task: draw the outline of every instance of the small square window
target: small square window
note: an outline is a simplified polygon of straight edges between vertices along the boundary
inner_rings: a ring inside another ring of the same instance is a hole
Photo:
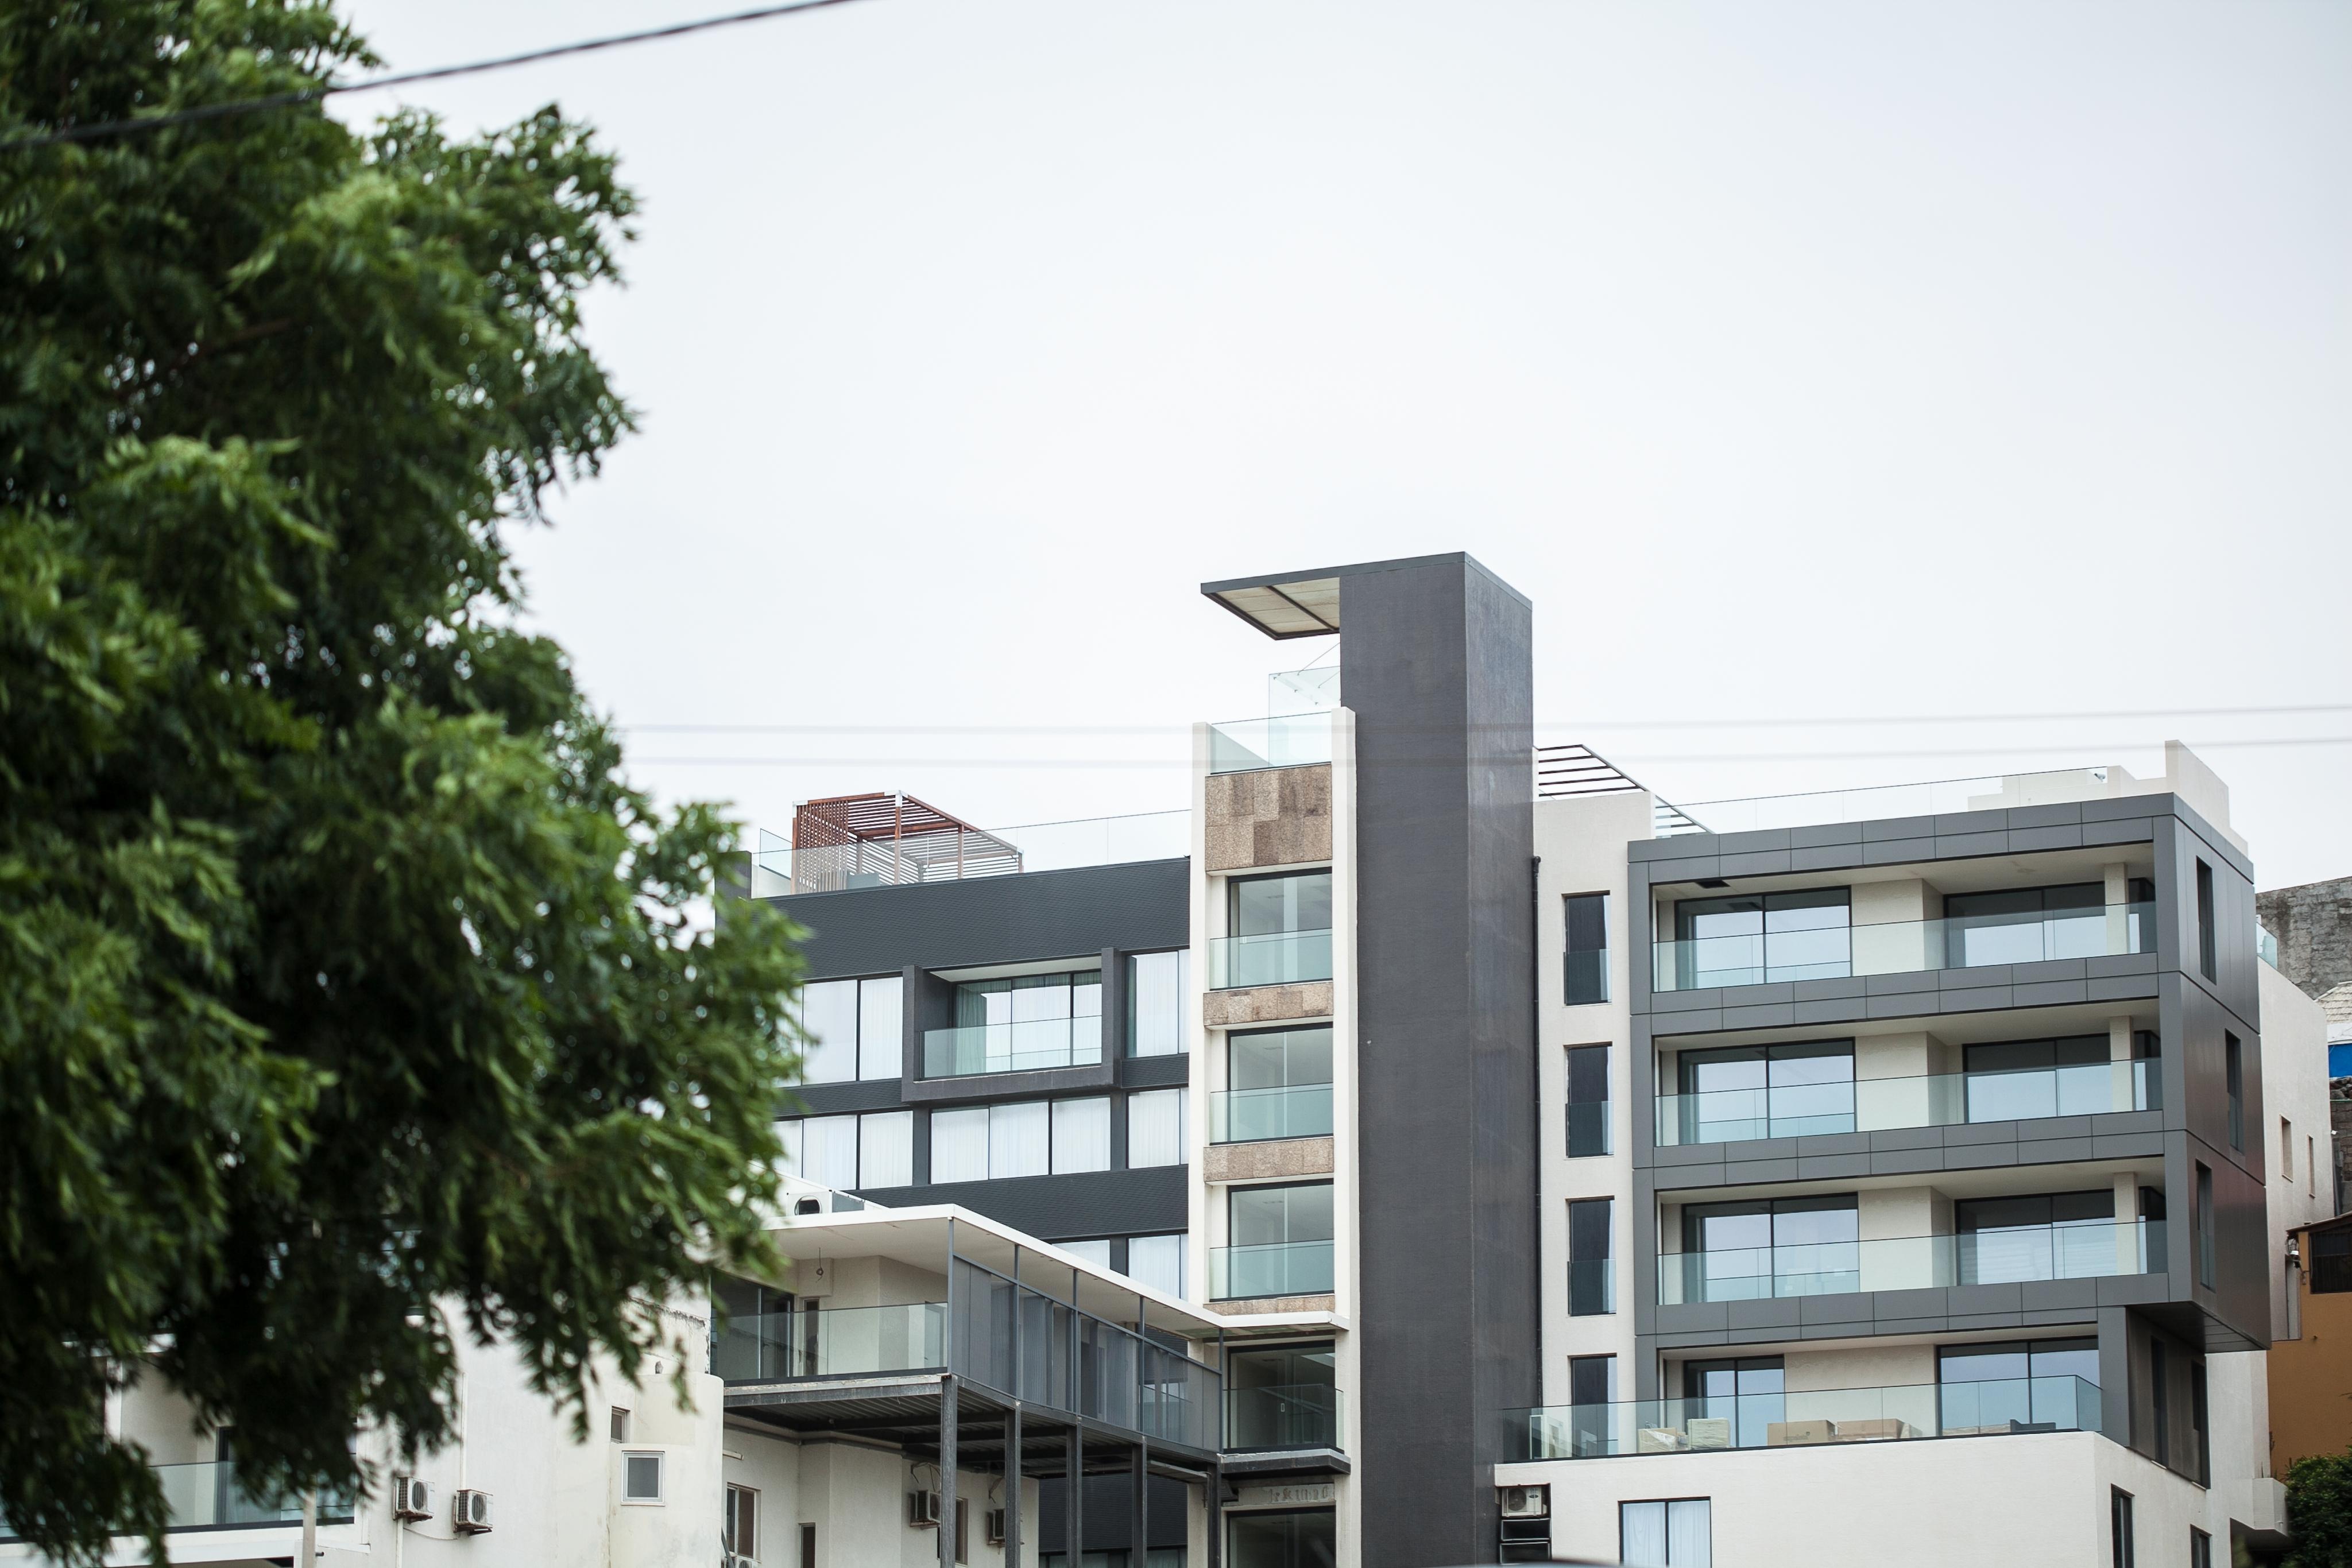
[[[663,1501],[663,1456],[657,1453],[630,1453],[624,1457],[624,1502],[657,1503]]]

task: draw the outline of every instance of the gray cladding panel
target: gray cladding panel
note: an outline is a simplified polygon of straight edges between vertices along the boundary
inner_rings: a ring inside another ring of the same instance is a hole
[[[932,970],[1065,957],[1097,959],[1105,948],[1130,951],[1184,947],[1189,942],[1189,862],[1177,859],[969,880],[801,895],[768,901],[810,931],[803,945],[812,978],[897,973],[910,966]]]
[[[1046,1176],[867,1191],[860,1195],[889,1207],[954,1203],[1048,1241],[1184,1230],[1187,1226],[1188,1166]]]

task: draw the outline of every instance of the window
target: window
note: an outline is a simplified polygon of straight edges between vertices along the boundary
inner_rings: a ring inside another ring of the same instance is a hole
[[[1335,1351],[1329,1342],[1229,1352],[1227,1358],[1227,1448],[1245,1449],[1297,1449],[1337,1447],[1339,1437],[1335,1385]]]
[[[1612,1355],[1571,1356],[1569,1361],[1569,1415],[1572,1452],[1576,1457],[1604,1456],[1612,1452],[1613,1413],[1616,1393],[1615,1357]]]
[[[969,1499],[959,1498],[955,1500],[953,1522],[954,1539],[954,1561],[959,1563],[969,1563]]]
[[[1005,1179],[1050,1173],[1052,1104],[1042,1100],[988,1106],[988,1179]]]
[[[1567,1054],[1567,1155],[1571,1158],[1606,1155],[1612,1152],[1609,1067],[1610,1047],[1604,1044],[1568,1048]]]
[[[1321,1293],[1333,1290],[1333,1188],[1330,1182],[1231,1188],[1228,1200],[1228,1236],[1223,1280],[1214,1281],[1220,1299]]]
[[[1109,1101],[1107,1096],[1061,1101],[1024,1101],[931,1113],[931,1182],[936,1185],[1064,1173],[1087,1172],[1108,1169]]]
[[[1328,1509],[1227,1513],[1227,1563],[1232,1568],[1323,1568],[1338,1561],[1336,1548],[1336,1510]]]
[[[2203,1359],[2191,1360],[2189,1366],[2191,1438],[2199,1481],[2210,1485],[2211,1474],[2210,1469],[2207,1369]]]
[[[2120,1091],[2106,1034],[1967,1044],[1963,1049],[1967,1117],[1969,1123],[2099,1113],[2147,1108],[2140,1088],[2147,1080],[2147,1069],[2133,1069],[2135,1092],[2127,1100]],[[2143,1032],[2140,1040],[2152,1046],[2155,1038]]]
[[[1686,1362],[1684,1365],[1684,1390],[1686,1414],[1717,1422],[1732,1447],[1759,1448],[1769,1444],[1771,1428],[1785,1420],[1783,1359],[1776,1355]]]
[[[2123,930],[2111,933],[2104,883],[2091,883],[1945,895],[1943,963],[1951,968],[2105,956],[2114,953],[2147,951],[2153,923],[2142,918],[2142,907],[2152,896],[2152,884],[2136,878],[2127,885],[2131,902],[2113,913],[2121,916]]]
[[[2210,865],[2200,859],[2196,863],[2196,912],[2200,972],[2209,980],[2218,980],[2216,917],[2214,877]]]
[[[2170,1460],[2170,1429],[2169,1366],[2166,1343],[2159,1338],[2149,1341],[2150,1399],[2151,1423],[2153,1432],[2153,1456],[2158,1464],[2168,1464]]]
[[[1145,1057],[1184,1053],[1188,1049],[1183,1028],[1188,952],[1178,951],[1131,955],[1129,959],[1129,1005],[1127,1050],[1129,1056]]]
[[[1675,906],[1675,989],[1846,977],[1851,971],[1851,891],[1842,887],[1796,892],[1678,901]]]
[[[799,1526],[799,1568],[818,1568],[817,1536],[817,1526],[812,1522],[802,1522]]]
[[[1187,1161],[1186,1113],[1188,1091],[1180,1087],[1131,1093],[1127,1099],[1129,1169],[1184,1165]]]
[[[2212,1568],[2211,1538],[2207,1532],[2192,1526],[2189,1531],[2189,1568]]]
[[[1621,1559],[1627,1568],[1711,1568],[1710,1502],[1706,1498],[1621,1503]]]
[[[950,1111],[934,1111],[929,1117],[930,1139],[930,1180],[935,1185],[983,1180],[987,1178],[988,1107],[977,1107]]]
[[[1110,1101],[1107,1096],[1052,1102],[1052,1142],[1050,1167],[1054,1174],[1078,1174],[1110,1169]]]
[[[1108,1239],[1070,1239],[1055,1242],[1056,1247],[1094,1265],[1108,1270],[1111,1266],[1111,1241]]]
[[[2200,1282],[2208,1289],[2214,1288],[2216,1276],[2214,1208],[2212,1175],[2210,1169],[2200,1163],[2195,1166],[2195,1217],[2197,1265]]]
[[[2121,1272],[2113,1187],[2082,1191],[2022,1195],[2011,1197],[1958,1200],[1954,1206],[1958,1283],[1972,1284],[2106,1277]]]
[[[924,1074],[935,1078],[1093,1064],[1101,1061],[1101,976],[1097,968],[980,979],[960,983],[954,990],[955,1028],[926,1034]]]
[[[2322,1230],[2313,1229],[2305,1232],[2305,1267],[2311,1293],[2352,1293],[2352,1229]]]
[[[1679,1095],[1675,1099],[1678,1140],[1685,1145],[1849,1132],[1854,1129],[1853,1046],[1846,1040],[1680,1052],[1677,1058]]]
[[[1280,1030],[1236,1031],[1227,1037],[1227,1088],[1218,1098],[1213,1122],[1214,1142],[1234,1143],[1331,1134],[1333,1033],[1329,1024]]]
[[[2315,1196],[2315,1140],[2307,1134],[2305,1141],[2306,1145],[2305,1165],[2307,1195]]]
[[[758,1492],[753,1489],[730,1483],[727,1487],[723,1524],[723,1543],[726,1552],[735,1556],[756,1560],[758,1553],[757,1507]]]
[[[804,1049],[801,1081],[812,1084],[900,1078],[903,1068],[902,1022],[903,982],[900,976],[813,982],[803,987],[799,1017],[809,1038]]]
[[[1945,1437],[2028,1430],[2097,1430],[2101,1420],[2097,1341],[2085,1337],[1938,1347],[1937,1370],[1940,1431]]]
[[[789,1173],[839,1191],[912,1185],[913,1112],[900,1111],[785,1120],[780,1126],[785,1145],[784,1169]]]
[[[2224,1060],[2228,1120],[2228,1134],[2230,1145],[2233,1150],[2244,1150],[2244,1108],[2243,1054],[2242,1043],[2234,1034],[2224,1032]]]
[[[858,1186],[862,1188],[889,1188],[913,1185],[913,1153],[914,1118],[912,1111],[867,1113],[859,1118]]]
[[[1331,977],[1331,873],[1326,871],[1231,880],[1228,894],[1228,936],[1212,945],[1212,989],[1325,979]]]
[[[2113,1568],[2136,1568],[2132,1495],[2119,1489],[2111,1489],[2111,1534]]]
[[[1182,1233],[1169,1235],[1141,1236],[1129,1239],[1127,1275],[1143,1286],[1180,1299],[1185,1299],[1184,1264],[1187,1236]]]
[[[2283,1179],[2291,1183],[2294,1173],[2294,1157],[2293,1148],[2293,1134],[2291,1119],[2281,1117],[2280,1124],[2281,1175]]]
[[[625,1444],[629,1440],[631,1426],[631,1412],[625,1408],[615,1406],[610,1408],[610,1440],[614,1443]]]
[[[1612,1198],[1572,1200],[1569,1205],[1569,1277],[1570,1316],[1601,1315],[1613,1312]]]
[[[1839,1293],[1859,1290],[1860,1264],[1857,1198],[1851,1194],[1686,1206],[1683,1209],[1684,1251],[1659,1259],[1661,1304]]]
[[[657,1503],[663,1501],[663,1456],[658,1453],[628,1453],[624,1456],[624,1502]]]
[[[1229,890],[1230,935],[1239,936],[1329,931],[1331,925],[1331,874],[1328,870],[1306,873],[1233,879]]]
[[[1607,930],[1608,895],[1604,893],[1566,896],[1566,952],[1563,995],[1564,1003],[1570,1006],[1606,1002],[1609,998],[1609,948]]]

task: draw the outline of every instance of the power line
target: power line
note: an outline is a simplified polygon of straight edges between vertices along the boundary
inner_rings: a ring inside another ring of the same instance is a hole
[[[261,98],[214,104],[144,118],[98,123],[0,141],[1,152],[137,133],[173,125],[320,101],[329,97],[487,72],[554,58],[764,20],[801,12],[845,5],[854,0],[795,0],[793,4],[776,5],[656,28],[550,47],[491,59],[390,75],[362,81],[288,91]]]

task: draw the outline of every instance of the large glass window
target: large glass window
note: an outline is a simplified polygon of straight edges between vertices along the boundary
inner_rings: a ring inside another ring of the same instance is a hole
[[[1708,1499],[1685,1499],[1653,1501],[1621,1502],[1621,1561],[1628,1568],[1711,1568],[1711,1511]]]
[[[1050,1172],[1051,1110],[1048,1102],[1034,1101],[988,1106],[988,1177],[992,1180],[1043,1175]]]
[[[1100,1061],[1100,972],[1090,969],[965,981],[955,988],[955,1028],[926,1033],[924,1074],[933,1078],[1091,1064]]]
[[[1962,967],[2104,956],[2117,952],[2146,951],[2154,925],[2130,908],[2122,913],[2126,925],[2119,945],[2109,929],[2104,883],[2087,883],[1945,895],[1944,901],[1945,961],[1948,967]],[[2136,905],[2152,897],[2152,885],[2137,880],[2127,889]]]
[[[1964,1054],[1967,1118],[1969,1123],[2095,1113],[2139,1108],[2134,1102],[2152,1095],[2119,1096],[2108,1036],[2101,1034],[1969,1044]],[[2144,1087],[2160,1095],[2160,1080],[2146,1069],[2134,1071],[2135,1090]],[[2143,1035],[2152,1050],[2154,1036]]]
[[[899,1078],[904,1065],[901,1030],[903,983],[900,976],[819,981],[803,986],[798,1014],[808,1039],[804,1045],[801,1081],[811,1084]]]
[[[1129,1239],[1127,1274],[1139,1284],[1181,1300],[1187,1297],[1184,1266],[1187,1237],[1183,1232],[1171,1235],[1139,1236]]]
[[[1106,1097],[1055,1101],[1052,1105],[1052,1144],[1050,1167],[1055,1174],[1077,1174],[1110,1169],[1110,1100]]]
[[[1569,1202],[1570,1316],[1604,1315],[1614,1312],[1613,1244],[1613,1199],[1599,1198]]]
[[[1228,935],[1213,943],[1212,989],[1324,979],[1331,977],[1331,873],[1316,872],[1232,879],[1228,892]]]
[[[862,1188],[888,1188],[913,1185],[913,1113],[910,1110],[868,1113],[860,1117],[859,1176],[857,1185]]]
[[[1683,1211],[1684,1252],[1661,1259],[1662,1301],[1690,1302],[1850,1292],[1860,1289],[1859,1207],[1853,1194],[1685,1206]]]
[[[2100,1423],[2098,1352],[2095,1338],[2083,1337],[1940,1347],[1937,1355],[1940,1429],[1944,1437],[2024,1430],[2097,1430]]]
[[[854,1190],[859,1184],[856,1115],[842,1115],[784,1120],[779,1126],[785,1147],[785,1167],[789,1174],[840,1190]]]
[[[1978,1284],[2111,1276],[2125,1271],[2119,1266],[2113,1188],[1958,1201],[1954,1207],[1958,1283]]]
[[[1853,1131],[1854,1126],[1853,1041],[1843,1040],[1681,1052],[1678,1059],[1680,1143],[1711,1143]]]
[[[1609,949],[1607,925],[1608,894],[1599,894],[1566,895],[1566,953],[1563,997],[1566,1006],[1606,1002],[1609,998]]]
[[[898,1080],[904,1071],[903,1019],[903,977],[897,975],[858,981],[858,1078],[865,1081]]]
[[[935,1111],[931,1113],[931,1182],[940,1184],[1109,1169],[1109,1100],[1105,1096],[1076,1100],[1013,1102],[987,1106]]]
[[[1331,1107],[1333,1034],[1329,1024],[1288,1029],[1234,1032],[1227,1037],[1227,1089],[1223,1092],[1214,1136],[1222,1144],[1330,1134],[1332,1130]]]
[[[951,1110],[938,1110],[930,1113],[930,1181],[938,1185],[988,1180],[989,1111],[985,1106]]]
[[[1227,1512],[1227,1563],[1231,1568],[1333,1568],[1336,1563],[1336,1512],[1332,1508],[1299,1511]]]
[[[1692,1429],[1694,1444],[1703,1436],[1723,1436],[1733,1448],[1766,1447],[1771,1425],[1786,1422],[1783,1359],[1780,1356],[1696,1360],[1684,1364],[1685,1420],[1709,1420],[1723,1423],[1715,1435]]]
[[[1676,989],[1844,977],[1851,972],[1850,889],[1842,887],[1685,900],[1676,903]]]
[[[1329,930],[1331,925],[1331,873],[1326,870],[1307,873],[1233,879],[1230,887],[1230,935],[1244,936]]]
[[[1129,1010],[1127,1049],[1130,1056],[1144,1057],[1183,1053],[1187,1049],[1183,1023],[1189,953],[1181,950],[1131,955],[1129,960]]]
[[[2194,1222],[2199,1282],[2207,1289],[2214,1288],[2217,1270],[2213,1182],[2210,1169],[2200,1163],[2195,1166],[2195,1207]]]
[[[1223,1250],[1223,1278],[1215,1282],[1219,1299],[1321,1293],[1332,1290],[1334,1220],[1332,1185],[1320,1183],[1232,1188],[1228,1199],[1228,1245]]]
[[[1188,1092],[1181,1087],[1130,1093],[1126,1101],[1129,1121],[1128,1167],[1143,1168],[1181,1165],[1187,1161],[1185,1114]]]
[[[1567,1154],[1570,1158],[1606,1155],[1612,1151],[1610,1067],[1610,1049],[1606,1044],[1574,1047],[1567,1049]]]
[[[1616,1357],[1612,1355],[1570,1356],[1569,1397],[1573,1451],[1579,1458],[1610,1453],[1614,1427],[1612,1406],[1617,1400]]]
[[[1339,1438],[1333,1344],[1323,1343],[1229,1352],[1226,1358],[1226,1446],[1231,1448],[1265,1449],[1337,1447]]]

